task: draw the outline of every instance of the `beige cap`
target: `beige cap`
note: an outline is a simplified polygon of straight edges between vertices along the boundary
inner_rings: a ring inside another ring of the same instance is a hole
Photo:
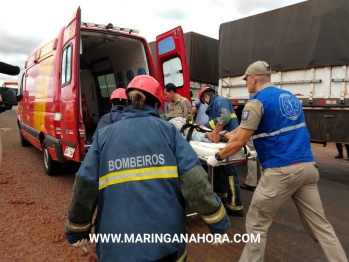
[[[252,63],[247,69],[245,73],[240,79],[245,80],[248,75],[265,75],[269,74],[276,73],[275,71],[271,71],[271,69],[269,65],[266,62],[262,61],[259,61]]]

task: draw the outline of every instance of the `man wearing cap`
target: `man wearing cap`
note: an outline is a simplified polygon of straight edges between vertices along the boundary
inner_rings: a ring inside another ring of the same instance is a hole
[[[219,152],[218,156],[209,158],[207,163],[216,166],[220,160],[236,153],[248,140],[252,136],[254,145],[257,152],[257,158],[264,170],[264,174],[261,178],[254,193],[246,219],[246,230],[248,234],[260,234],[260,243],[255,243],[248,242],[245,246],[240,261],[263,261],[265,250],[267,232],[279,208],[291,197],[296,206],[304,228],[311,238],[320,244],[328,261],[348,261],[344,251],[332,227],[325,216],[317,186],[319,175],[318,168],[314,161],[310,144],[310,136],[306,126],[302,106],[296,96],[288,91],[280,89],[272,85],[270,75],[274,73],[266,62],[258,61],[248,67],[243,78],[246,82],[249,93],[255,93],[246,104],[242,113],[241,124],[234,132],[226,146]]]

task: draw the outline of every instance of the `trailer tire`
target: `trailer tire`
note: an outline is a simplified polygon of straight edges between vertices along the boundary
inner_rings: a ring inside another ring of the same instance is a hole
[[[22,147],[26,147],[30,146],[30,142],[26,139],[23,137],[22,133],[20,128],[19,128],[20,144]]]
[[[46,173],[46,174],[50,176],[55,175],[60,171],[61,167],[61,163],[58,162],[53,160],[48,150],[45,140],[43,140],[42,146],[42,150],[43,160],[44,170]]]

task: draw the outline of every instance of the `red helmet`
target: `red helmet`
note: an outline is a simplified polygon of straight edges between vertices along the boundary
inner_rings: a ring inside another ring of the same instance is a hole
[[[163,91],[160,85],[157,80],[150,76],[146,75],[139,75],[141,76],[136,76],[128,85],[126,89],[126,93],[127,93],[132,89],[136,89],[144,91],[150,94],[156,98],[159,101],[160,105],[158,106],[161,106],[162,96],[162,91]]]
[[[120,99],[120,100],[122,99],[127,100],[126,92],[124,88],[118,88],[116,89],[112,92],[112,93],[110,97],[110,101],[112,101],[114,99]]]
[[[206,86],[204,87],[199,91],[198,98],[202,104],[203,103],[205,102],[203,101],[202,100],[202,96],[204,92],[209,91],[214,91],[214,90],[213,88],[209,86]]]

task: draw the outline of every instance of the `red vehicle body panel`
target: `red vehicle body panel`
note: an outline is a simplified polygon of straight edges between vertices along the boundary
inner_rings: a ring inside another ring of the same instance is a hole
[[[76,13],[63,31],[63,39],[62,48],[64,48],[68,45],[72,45],[72,68],[68,68],[67,70],[71,70],[71,80],[61,89],[60,102],[60,107],[61,119],[60,123],[61,133],[61,138],[63,151],[64,153],[68,145],[76,150],[75,151],[71,160],[78,162],[81,160],[81,152],[84,152],[84,137],[79,135],[79,131],[83,132],[82,121],[82,117],[80,107],[81,96],[79,86],[79,73],[80,69],[79,62],[79,48],[80,10],[79,8]]]
[[[156,47],[158,78],[159,83],[163,86],[165,86],[164,75],[163,63],[171,59],[176,57],[180,58],[181,64],[181,69],[183,76],[183,86],[177,86],[177,93],[191,101],[190,92],[190,84],[189,71],[187,62],[185,44],[183,31],[181,27],[179,26],[160,35],[156,37]],[[171,39],[171,46],[170,50],[163,51],[159,50],[159,43],[163,41]],[[167,98],[163,96],[163,101],[169,102]]]

